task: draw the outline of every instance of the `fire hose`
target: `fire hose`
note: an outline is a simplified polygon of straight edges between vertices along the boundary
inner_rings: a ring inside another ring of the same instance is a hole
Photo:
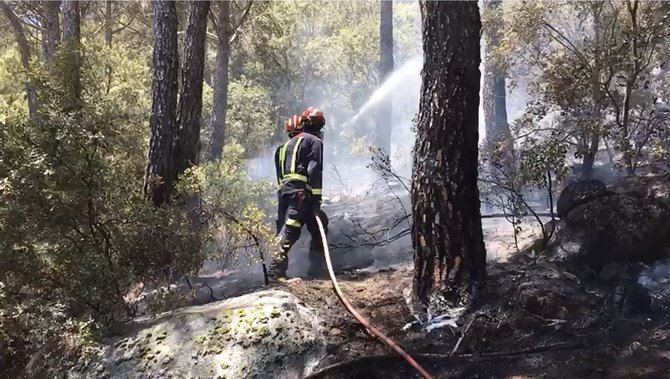
[[[319,216],[315,215],[323,243],[324,250],[324,254],[330,278],[334,289],[338,297],[344,306],[365,329],[381,341],[390,347],[402,357],[405,361],[419,372],[423,378],[432,379],[431,375],[395,342],[373,326],[351,305],[344,295],[340,288],[335,276],[330,257],[325,230],[322,222]]]

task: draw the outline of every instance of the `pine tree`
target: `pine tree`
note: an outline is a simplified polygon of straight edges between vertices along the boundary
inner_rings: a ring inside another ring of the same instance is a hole
[[[480,43],[479,42],[481,24],[477,2],[443,2],[432,1],[421,3],[423,30],[424,63],[412,182],[413,243],[415,250],[414,294],[425,301],[433,288],[442,286],[448,278],[457,286],[484,279],[486,255],[481,226],[479,193],[477,185],[478,167],[478,128]]]
[[[201,122],[204,67],[207,17],[210,5],[210,1],[196,1],[188,4],[190,9],[184,41],[184,54],[181,72],[181,86],[179,100],[178,123],[178,133],[175,146],[175,164],[176,174],[179,175],[192,166],[198,163]]]
[[[169,201],[173,183],[174,169],[173,141],[177,131],[176,112],[178,87],[177,82],[178,67],[177,16],[175,3],[168,0],[157,0],[152,2],[153,23],[152,27],[154,36],[152,61],[153,65],[152,110],[150,121],[150,128],[151,132],[148,162],[145,178],[145,195],[156,207]]]

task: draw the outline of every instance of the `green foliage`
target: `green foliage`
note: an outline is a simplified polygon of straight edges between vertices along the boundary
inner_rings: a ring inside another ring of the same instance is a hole
[[[237,80],[233,80],[229,84],[228,107],[227,142],[240,145],[250,156],[260,152],[266,145],[276,128],[271,117],[274,109],[268,89],[252,82],[244,76]]]
[[[271,202],[269,197],[274,187],[272,183],[261,181],[251,181],[247,176],[244,160],[245,152],[240,145],[232,143],[225,145],[222,158],[219,162],[212,162],[189,169],[181,180],[180,187],[182,191],[199,193],[203,213],[207,223],[215,227],[213,238],[209,251],[211,255],[228,262],[238,259],[241,253],[273,252],[277,242],[274,231],[269,222],[267,212],[262,206]]]
[[[27,115],[27,103],[25,97],[25,88],[23,85],[26,74],[20,69],[22,68],[17,50],[6,50],[0,54],[0,123],[14,122],[24,119]]]
[[[529,84],[534,99],[525,116],[535,120],[524,125],[532,128],[521,131],[521,135],[540,134],[548,129],[553,129],[552,137],[567,145],[576,158],[584,160],[587,176],[589,167],[603,142],[620,154],[620,163],[632,175],[640,162],[652,163],[655,156],[650,150],[664,142],[664,130],[668,120],[667,113],[660,110],[657,100],[665,95],[661,88],[667,87],[667,75],[659,75],[665,58],[662,47],[667,41],[670,29],[667,20],[668,3],[655,1],[643,2],[561,2],[540,1],[511,4],[505,13],[507,31],[500,51],[508,66],[517,67],[514,73],[529,72],[533,74]]]
[[[378,86],[380,6],[378,2],[344,1],[313,2],[301,0],[297,1],[264,2],[254,3],[249,20],[242,28],[234,45],[231,58],[231,77],[237,80],[242,76],[253,79],[255,84],[266,89],[272,102],[271,118],[277,127],[288,117],[311,105],[322,107],[327,114],[328,122],[327,128],[338,130],[328,136],[331,145],[346,144],[337,128],[348,117],[352,117]],[[421,53],[420,36],[420,17],[417,4],[396,2],[394,6],[394,37],[396,66]],[[359,138],[373,133],[374,123],[364,123],[352,133]],[[275,140],[281,136],[280,128],[276,128],[274,135]],[[229,123],[234,122],[229,114]]]
[[[143,61],[116,49],[104,55],[92,53],[98,47],[93,43],[84,46],[82,78],[83,92],[80,107],[63,113],[65,92],[70,90],[63,71],[69,70],[67,54],[58,54],[52,68],[37,67],[31,74],[35,79],[40,101],[40,114],[32,121],[9,116],[0,129],[0,218],[0,275],[3,279],[1,327],[2,344],[15,347],[10,359],[20,359],[22,351],[38,349],[43,343],[65,344],[79,355],[88,349],[93,331],[134,315],[133,298],[127,296],[138,282],[163,283],[197,271],[204,258],[205,226],[194,224],[190,214],[179,204],[154,210],[145,200],[142,191],[146,157],[148,101]],[[108,64],[115,64],[111,82],[107,76]],[[70,342],[60,337],[72,335]]]
[[[145,140],[144,121],[139,121],[136,114],[123,112],[127,105],[114,96],[106,97],[102,89],[93,85],[96,81],[93,74],[88,78],[83,108],[76,112],[63,115],[59,110],[62,104],[48,100],[62,98],[58,92],[64,87],[45,79],[41,89],[42,109],[40,119],[32,123],[7,124],[3,131],[0,167],[3,185],[2,194],[7,201],[0,206],[0,220],[2,239],[9,242],[2,247],[2,269],[7,276],[20,278],[18,292],[25,290],[32,292],[36,288],[22,288],[27,282],[39,289],[39,294],[49,299],[59,298],[72,313],[87,313],[97,318],[116,318],[129,311],[123,299],[126,290],[133,282],[150,278],[157,279],[165,267],[171,267],[178,275],[194,271],[202,258],[198,252],[198,231],[192,230],[189,219],[179,208],[153,209],[145,203],[142,193],[144,144],[136,142]],[[95,61],[84,66],[96,69]],[[16,285],[8,281],[6,286]]]

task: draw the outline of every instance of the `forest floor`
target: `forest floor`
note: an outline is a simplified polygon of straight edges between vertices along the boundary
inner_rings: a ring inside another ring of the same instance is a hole
[[[477,303],[460,318],[457,329],[448,326],[427,332],[421,327],[402,329],[415,319],[408,308],[405,296],[412,280],[411,266],[406,264],[373,273],[351,272],[339,274],[340,284],[347,297],[372,323],[412,354],[424,354],[419,359],[435,377],[667,377],[670,372],[670,315],[667,311],[667,303],[657,299],[652,302],[651,308],[644,311],[636,309],[635,299],[629,296],[621,307],[620,285],[602,281],[602,275],[589,277],[586,271],[577,273],[580,278],[544,258],[522,253],[503,263],[495,263],[490,266],[488,285],[479,295]],[[293,280],[281,285],[298,297],[321,318],[327,342],[327,357],[321,361],[315,371],[344,362],[356,361],[328,371],[320,377],[411,377],[414,372],[382,344],[369,335],[344,309],[335,295],[329,280]],[[455,356],[450,355],[467,324],[478,314],[462,341]],[[390,358],[363,358],[391,354]],[[426,354],[441,355],[425,359]]]

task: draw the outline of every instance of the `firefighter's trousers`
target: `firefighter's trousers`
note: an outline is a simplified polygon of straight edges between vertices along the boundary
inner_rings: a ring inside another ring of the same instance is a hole
[[[279,202],[277,228],[281,239],[279,252],[275,255],[271,265],[269,274],[271,278],[285,277],[288,266],[288,254],[291,248],[300,237],[302,226],[305,225],[311,236],[311,240],[309,252],[309,266],[307,275],[314,277],[324,274],[326,269],[325,262],[323,255],[323,244],[317,224],[315,220],[315,213],[318,209],[312,197],[304,195],[303,191],[298,192],[284,194],[279,197]],[[283,223],[281,230],[278,226]],[[327,221],[323,219],[325,227]],[[320,210],[319,213],[324,214]]]

